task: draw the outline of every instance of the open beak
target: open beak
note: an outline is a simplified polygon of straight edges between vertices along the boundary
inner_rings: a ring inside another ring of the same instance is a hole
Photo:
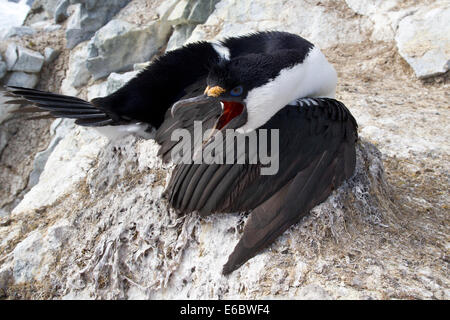
[[[191,106],[196,105],[203,104],[215,101],[220,101],[222,105],[223,111],[216,123],[213,129],[221,130],[235,118],[239,116],[243,113],[244,109],[244,105],[239,102],[225,100],[221,100],[220,97],[226,90],[219,86],[214,86],[212,87],[208,86],[202,95],[195,97],[181,100],[177,102],[172,106],[171,111],[172,117],[182,108]]]
[[[172,117],[181,109],[189,106],[203,104],[214,101],[216,101],[219,99],[212,97],[208,96],[204,94],[199,96],[191,98],[180,100],[178,101],[172,106],[171,111]]]
[[[203,104],[214,101],[217,101],[219,96],[226,91],[225,89],[219,86],[215,86],[213,87],[207,86],[204,92],[204,94],[199,96],[178,101],[172,106],[171,111],[172,117],[180,108],[194,105]]]

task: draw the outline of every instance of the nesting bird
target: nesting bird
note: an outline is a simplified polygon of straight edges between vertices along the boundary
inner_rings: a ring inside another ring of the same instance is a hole
[[[88,102],[78,98],[18,87],[7,87],[9,95],[16,97],[11,103],[31,102],[36,106],[19,109],[24,112],[43,112],[45,116],[72,118],[80,125],[124,132],[145,132],[156,128],[155,140],[161,145],[159,154],[165,162],[172,160],[173,151],[187,141],[172,139],[174,131],[182,129],[193,134],[195,122],[200,121],[204,129],[211,129],[212,134],[205,140],[196,141],[191,147],[191,159],[200,151],[225,138],[224,132],[228,130],[235,132],[234,141],[251,134],[256,137],[256,153],[264,145],[270,154],[277,152],[278,170],[273,174],[262,174],[265,164],[258,156],[254,162],[237,160],[250,158],[250,147],[215,150],[215,157],[222,158],[232,152],[232,162],[209,163],[193,161],[177,163],[165,193],[168,202],[180,215],[195,211],[204,216],[216,213],[250,212],[241,238],[223,268],[223,274],[229,274],[270,244],[280,235],[304,216],[315,206],[322,202],[345,180],[352,176],[355,166],[355,144],[357,140],[357,124],[350,112],[342,103],[334,99],[337,79],[336,72],[319,49],[305,39],[293,34],[282,32],[261,32],[245,36],[229,38],[219,42],[201,42],[190,44],[161,56],[124,86],[109,96],[94,99]],[[265,130],[277,130],[278,140],[267,142],[267,137],[261,133]]]

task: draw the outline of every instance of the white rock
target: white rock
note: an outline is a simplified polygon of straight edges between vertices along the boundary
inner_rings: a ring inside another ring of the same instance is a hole
[[[40,176],[39,183],[32,188],[25,196],[18,206],[13,210],[12,215],[16,212],[34,210],[40,207],[53,204],[67,193],[67,191],[74,187],[85,178],[88,170],[96,160],[96,158],[101,149],[108,143],[107,139],[102,137],[95,130],[78,127],[63,138],[58,144],[47,160],[44,170]],[[58,177],[55,176],[56,171]]]
[[[444,73],[448,71],[450,67],[450,5],[445,6],[445,1],[441,3],[438,2],[431,6],[424,7],[413,14],[406,17],[400,21],[396,37],[395,38],[399,52],[404,59],[411,65],[417,77],[424,78]]]
[[[41,233],[37,230],[32,232],[22,241],[16,246],[13,252],[14,261],[13,264],[13,275],[15,284],[18,284],[26,282],[32,281],[38,272],[41,262],[43,258],[43,237]]]
[[[165,0],[160,4],[156,10],[156,12],[159,17],[159,19],[164,21],[167,20],[167,19],[172,12],[173,10],[180,1],[181,0]]]
[[[62,119],[60,118],[55,120],[52,124],[51,129],[52,139],[49,144],[47,148],[43,151],[38,152],[35,156],[33,163],[33,169],[30,174],[28,183],[28,187],[32,187],[39,182],[39,178],[44,169],[48,159],[58,144],[69,132],[75,128],[74,120],[68,119]]]
[[[166,42],[170,29],[168,25],[155,21],[151,22],[146,26],[140,27],[121,20],[112,20],[98,31],[89,43],[89,57],[87,61],[87,67],[89,71],[95,79],[105,77],[112,72],[116,72],[132,70],[135,63],[148,61],[153,55],[157,53]]]
[[[7,80],[6,84],[9,86],[19,86],[27,88],[35,88],[39,81],[39,75],[34,73],[27,73],[19,71],[15,71],[13,72],[12,72]]]
[[[332,297],[329,292],[322,287],[318,285],[311,284],[300,289],[298,293],[298,297],[296,298],[303,300],[330,300],[333,298]]]
[[[351,9],[359,14],[366,15],[371,15],[376,14],[382,12],[386,12],[393,9],[399,4],[400,0],[345,0],[346,3]]]
[[[187,23],[187,18],[189,14],[191,7],[191,1],[187,0],[181,0],[176,4],[174,8],[171,12],[167,19],[172,25],[180,24],[183,23]]]
[[[71,232],[72,228],[70,222],[65,219],[60,219],[56,224],[49,228],[46,236],[44,240],[48,249],[54,251],[60,249],[63,244],[71,237]]]
[[[344,43],[358,43],[364,41],[371,30],[371,24],[368,19],[359,17],[343,17],[335,10],[329,10],[324,6],[319,6],[314,3],[293,0],[268,2],[263,0],[242,1],[238,0],[221,0],[216,6],[214,11],[203,25],[198,25],[187,42],[203,40],[219,39],[229,36],[233,36],[258,31],[271,30],[288,31],[302,36],[322,48]]]

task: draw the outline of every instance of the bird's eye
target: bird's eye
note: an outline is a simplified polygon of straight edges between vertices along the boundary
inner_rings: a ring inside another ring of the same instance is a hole
[[[242,86],[238,86],[234,88],[230,91],[230,94],[233,96],[240,96],[243,92],[243,88]]]

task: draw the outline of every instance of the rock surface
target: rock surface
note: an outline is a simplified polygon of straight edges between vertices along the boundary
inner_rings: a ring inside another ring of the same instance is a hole
[[[38,52],[19,46],[13,44],[8,47],[7,62],[8,70],[13,71],[19,71],[31,73],[38,73],[42,68],[44,61],[44,57]]]
[[[87,67],[86,61],[88,56],[88,42],[83,42],[85,43],[80,43],[77,47],[73,49],[70,55],[68,68],[65,79],[63,81],[61,90],[64,94],[69,95],[77,95],[78,92],[76,88],[80,88],[82,86],[87,84],[91,76]]]
[[[6,82],[7,87],[8,86],[21,86],[27,88],[35,88],[39,81],[39,77],[37,74],[33,73],[28,73],[20,71],[13,71],[9,76]]]
[[[0,80],[2,80],[2,78],[6,75],[7,69],[6,63],[0,59]]]
[[[419,10],[413,14],[406,17],[400,21],[396,38],[396,42],[400,53],[411,66],[418,77],[423,78],[433,76],[447,72],[450,68],[450,1],[443,2],[447,4],[445,7],[439,2],[432,6],[425,8]]]
[[[60,52],[59,51],[49,47],[46,47],[44,50],[44,60],[46,64],[53,62],[58,56]]]
[[[80,0],[70,0],[71,4],[78,4],[78,6],[74,13],[69,20],[66,32],[67,42],[67,47],[72,48],[81,42],[90,39],[94,33],[104,25],[122,8],[131,0],[111,0],[106,2],[101,0],[90,0],[86,1]]]
[[[174,3],[165,11],[163,7],[159,9],[163,17],[163,20],[167,20],[168,23],[174,27],[173,33],[167,45],[167,50],[171,50],[176,48],[182,46],[189,37],[196,26],[205,22],[209,16],[214,10],[216,4],[220,1],[216,0],[206,0],[202,1],[196,0],[180,0],[176,1],[171,1]]]
[[[370,22],[364,18],[358,17],[342,2],[335,4],[331,1],[322,1],[320,6],[314,1],[297,1],[275,2],[262,0],[248,1],[231,0],[229,1],[220,1],[216,6],[215,10],[209,17],[205,23],[197,26],[188,42],[206,39],[221,38],[238,34],[251,31],[278,30],[296,33],[308,39],[322,48],[328,47],[342,43],[356,43],[364,41],[370,31]],[[332,26],[333,32],[329,31]]]
[[[128,71],[132,69],[135,63],[148,61],[154,55],[165,45],[170,29],[167,25],[157,22],[152,22],[146,26],[140,27],[136,26],[124,21],[115,19],[111,21],[98,31],[89,43],[88,52],[87,68],[94,78],[97,79],[105,77],[112,72]],[[133,51],[128,50],[133,46]]]
[[[29,13],[26,19],[29,23],[39,22],[40,21],[45,20],[49,20],[54,18],[55,9],[60,1],[61,0],[34,0]]]
[[[5,33],[4,38],[18,37],[22,37],[26,35],[31,35],[35,34],[36,31],[33,28],[25,26],[20,26],[22,27],[12,27],[8,30]]]
[[[417,80],[414,72],[400,55],[398,39],[403,24],[413,19],[415,28],[423,28],[415,21],[425,12],[440,9],[434,22],[438,23],[447,2],[426,0],[419,2],[365,0],[361,1],[224,1],[219,2],[206,21],[197,25],[189,40],[220,39],[225,36],[275,28],[297,33],[320,45],[340,76],[336,97],[348,106],[358,121],[361,140],[358,146],[357,174],[300,223],[292,227],[270,247],[228,277],[220,276],[221,267],[240,236],[246,218],[245,214],[225,214],[202,219],[195,214],[177,218],[160,197],[171,170],[156,158],[157,147],[154,141],[128,137],[111,144],[94,130],[71,126],[71,122],[55,122],[51,130],[54,140],[45,138],[42,121],[21,124],[0,114],[0,228],[0,296],[8,298],[188,298],[204,298],[397,299],[446,299],[450,298],[448,270],[449,226],[448,177],[450,158],[449,74],[422,81]],[[39,89],[57,91],[61,72],[67,71],[62,92],[89,98],[108,94],[124,84],[136,73],[112,74],[103,82],[94,81],[86,66],[89,50],[86,41],[70,51],[63,49],[54,63],[44,65]],[[177,47],[188,34],[185,10],[173,11],[189,1],[178,0],[161,1],[133,0],[114,17],[133,25],[148,26],[153,23],[175,28],[167,48]],[[40,53],[47,45],[48,38],[42,38]],[[19,158],[29,159],[27,165],[21,165]],[[145,63],[135,65],[135,70],[144,67]],[[135,45],[128,48],[134,54]]]

